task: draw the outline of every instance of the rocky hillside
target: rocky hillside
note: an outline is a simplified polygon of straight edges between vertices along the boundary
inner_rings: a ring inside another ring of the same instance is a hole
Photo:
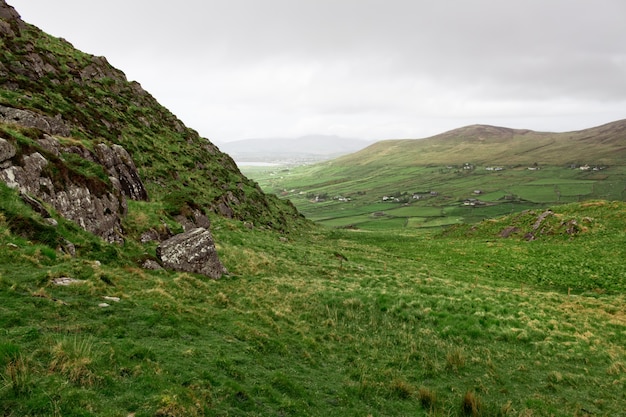
[[[8,185],[50,206],[78,224],[112,242],[124,239],[119,220],[127,210],[126,199],[149,201],[162,208],[164,217],[195,213],[199,216],[217,215],[249,222],[257,226],[285,231],[303,219],[290,203],[263,193],[256,183],[242,175],[231,158],[193,130],[187,127],[136,82],[129,82],[123,72],[110,66],[106,59],[78,51],[66,40],[53,37],[24,22],[14,8],[0,0],[0,178]]]

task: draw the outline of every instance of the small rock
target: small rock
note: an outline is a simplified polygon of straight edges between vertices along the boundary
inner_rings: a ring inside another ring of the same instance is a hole
[[[108,301],[116,302],[120,302],[121,299],[119,297],[105,296],[102,298]]]
[[[101,303],[97,305],[100,306],[98,307],[105,308],[110,307],[110,305],[106,303]]]
[[[151,270],[161,270],[163,269],[159,263],[151,259],[147,259],[142,265],[143,270],[144,269]]]
[[[554,215],[553,211],[548,209],[539,216],[533,226],[533,230],[535,230],[536,231],[541,225],[546,218],[550,216]]]
[[[142,234],[140,238],[141,243],[147,243],[155,241],[159,241],[160,239],[159,233],[155,230],[154,229],[150,229]]]
[[[76,250],[75,245],[71,242],[65,239],[64,238],[60,246],[61,251],[71,256],[71,257],[75,257],[76,255]]]
[[[8,243],[7,245],[10,249],[14,249],[14,250],[19,248],[18,246],[12,243]]]
[[[500,232],[500,237],[506,238],[510,237],[513,233],[519,232],[519,230],[517,227],[511,226],[506,228]]]
[[[52,217],[49,212],[41,202],[35,198],[27,194],[20,192],[20,197],[22,201],[29,205],[34,211],[42,215],[47,220]]]
[[[80,284],[84,283],[84,281],[75,279],[68,277],[61,277],[57,278],[54,278],[51,282],[55,285],[64,286],[68,286],[74,284]]]
[[[4,139],[0,138],[0,164],[4,163],[4,162],[9,160],[15,156],[16,152],[16,148],[10,143]]]

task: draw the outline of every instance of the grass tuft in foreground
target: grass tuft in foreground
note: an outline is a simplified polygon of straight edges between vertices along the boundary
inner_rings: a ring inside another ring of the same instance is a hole
[[[215,218],[213,228],[221,257],[231,274],[218,282],[190,274],[140,270],[134,260],[151,247],[114,250],[100,243],[99,251],[83,252],[97,243],[77,238],[79,257],[45,255],[54,248],[15,235],[8,226],[11,214],[5,210],[0,229],[0,413],[4,415],[154,416],[261,415],[416,416],[569,416],[576,415],[619,416],[626,401],[626,332],[624,204],[602,202],[554,208],[555,217],[592,217],[589,229],[572,237],[548,234],[531,241],[516,237],[503,238],[494,232],[517,221],[515,216],[444,234],[373,232],[316,229],[280,235]],[[54,278],[66,276],[82,281],[70,286],[54,285]],[[99,308],[105,297],[116,297],[121,300]]]

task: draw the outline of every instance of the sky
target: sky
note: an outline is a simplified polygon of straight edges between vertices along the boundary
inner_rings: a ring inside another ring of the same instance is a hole
[[[203,136],[217,142],[252,138],[293,137],[316,134],[373,140],[404,138],[422,138],[475,123],[554,132],[579,130],[626,118],[626,0],[168,0],[118,0],[96,1],[74,0],[7,0],[28,23],[34,24],[46,32],[65,39],[84,52],[102,56],[153,95],[163,105]]]

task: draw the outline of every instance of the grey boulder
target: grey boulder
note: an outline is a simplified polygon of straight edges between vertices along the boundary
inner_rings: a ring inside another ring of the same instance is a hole
[[[157,248],[157,256],[160,260],[165,268],[177,271],[195,273],[204,275],[213,279],[218,279],[228,272],[219,259],[213,238],[211,232],[205,228],[199,227],[177,235],[161,243]]]

